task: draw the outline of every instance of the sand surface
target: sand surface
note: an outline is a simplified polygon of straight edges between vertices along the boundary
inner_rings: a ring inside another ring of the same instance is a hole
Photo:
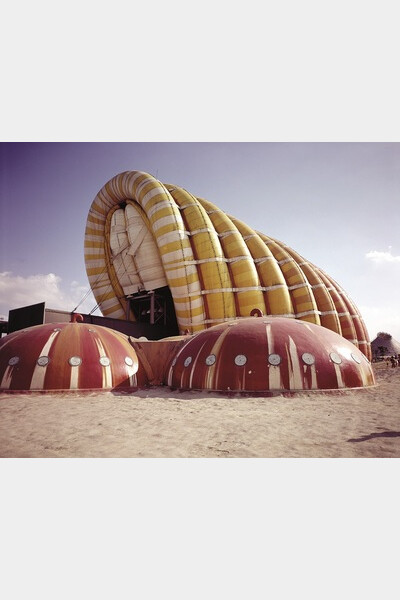
[[[385,364],[378,364],[375,369],[378,386],[373,388],[335,394],[303,394],[292,397],[277,396],[272,398],[246,397],[226,397],[216,394],[172,391],[168,388],[155,388],[130,395],[118,395],[110,392],[72,395],[62,394],[0,394],[0,457],[150,457],[154,458],[171,457],[254,457],[400,457],[400,368],[387,368]]]

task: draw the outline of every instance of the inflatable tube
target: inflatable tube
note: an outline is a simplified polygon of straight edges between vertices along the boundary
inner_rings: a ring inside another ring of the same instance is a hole
[[[137,171],[128,171],[115,176],[99,191],[90,208],[85,231],[85,263],[90,284],[103,315],[123,319],[135,319],[128,297],[146,291],[169,288],[180,333],[195,333],[214,325],[239,317],[248,317],[254,308],[265,314],[293,318],[324,326],[352,342],[370,359],[371,353],[368,335],[361,316],[345,292],[328,275],[281,242],[256,231],[244,223],[226,214],[212,203],[174,185],[161,183],[149,174]]]

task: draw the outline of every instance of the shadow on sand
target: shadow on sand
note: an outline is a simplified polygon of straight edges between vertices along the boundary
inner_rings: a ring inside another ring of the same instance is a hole
[[[369,440],[374,438],[385,437],[390,437],[388,438],[396,437],[400,437],[400,432],[392,431],[383,431],[385,432],[376,433],[372,433],[368,435],[358,438],[356,438],[348,439],[347,442],[355,443],[356,442],[361,442]]]

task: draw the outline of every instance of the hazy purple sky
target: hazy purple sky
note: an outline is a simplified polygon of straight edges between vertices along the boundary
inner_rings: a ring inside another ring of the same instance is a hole
[[[400,143],[394,143],[135,143],[98,143],[4,143],[0,144],[1,160],[1,215],[0,314],[7,316],[9,309],[45,300],[48,307],[72,310],[88,288],[83,255],[83,238],[88,210],[97,192],[111,177],[124,170],[140,170],[150,173],[163,182],[176,184],[216,204],[226,212],[243,220],[252,227],[285,243],[328,273],[342,285],[361,310],[372,338],[381,330],[389,331],[400,341],[400,319],[397,299],[400,291]],[[96,303],[91,296],[80,310],[89,311]]]

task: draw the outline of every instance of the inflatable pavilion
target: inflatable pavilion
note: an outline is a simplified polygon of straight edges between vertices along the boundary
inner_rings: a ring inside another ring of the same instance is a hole
[[[360,313],[346,292],[330,276],[283,243],[260,232],[226,213],[210,202],[172,184],[164,184],[145,172],[129,171],[113,177],[97,194],[90,207],[85,230],[85,264],[90,285],[102,314],[107,318],[145,324],[156,329],[161,323],[168,335],[154,339],[114,332],[106,327],[88,325],[75,316],[69,325],[53,327],[41,325],[12,333],[0,341],[1,363],[0,378],[2,391],[13,390],[43,391],[52,390],[122,389],[131,392],[150,385],[167,385],[174,389],[272,395],[281,393],[362,388],[375,384],[368,333]]]

